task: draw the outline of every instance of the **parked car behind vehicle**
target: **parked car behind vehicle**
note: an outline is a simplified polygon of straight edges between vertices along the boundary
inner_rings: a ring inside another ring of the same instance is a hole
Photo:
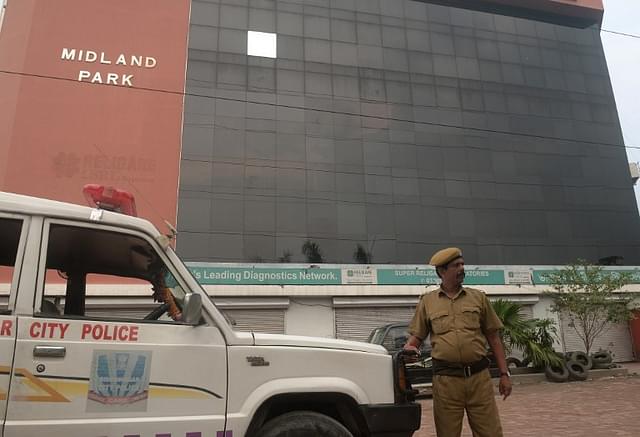
[[[371,331],[368,338],[367,342],[381,345],[387,349],[391,355],[392,354],[401,350],[409,337],[408,328],[408,323],[402,322],[396,322],[383,325]],[[415,363],[407,364],[407,374],[409,381],[412,385],[432,383],[431,344],[429,338],[422,342],[420,349],[421,355],[420,360]],[[488,347],[487,356],[490,362],[489,370],[492,377],[499,377],[499,371],[496,361],[491,350]]]
[[[408,323],[398,322],[394,323],[390,323],[374,329],[370,334],[367,341],[370,343],[382,345],[392,354],[401,350],[409,337],[408,328]],[[411,385],[424,384],[428,384],[432,382],[431,352],[431,344],[428,338],[421,344],[420,351],[421,357],[416,363],[407,364],[407,376]]]

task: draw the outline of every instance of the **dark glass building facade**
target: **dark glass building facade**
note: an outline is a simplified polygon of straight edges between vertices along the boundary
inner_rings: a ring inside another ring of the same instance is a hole
[[[191,15],[178,211],[178,250],[187,261],[275,262],[289,252],[291,261],[306,261],[300,249],[307,239],[317,243],[326,262],[351,263],[358,243],[372,254],[373,263],[422,264],[438,247],[459,245],[470,264],[559,264],[582,258],[594,261],[604,257],[622,256],[626,264],[639,264],[640,225],[612,89],[598,29],[580,29],[405,0],[193,0]],[[272,59],[247,55],[247,31],[277,33],[277,57]]]

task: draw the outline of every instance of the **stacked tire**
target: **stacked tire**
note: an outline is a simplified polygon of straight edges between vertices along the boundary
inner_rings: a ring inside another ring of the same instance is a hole
[[[588,371],[592,368],[593,364],[592,360],[590,356],[583,352],[572,352],[568,358],[565,364],[569,374],[569,380],[580,381],[585,381],[588,377]]]
[[[588,377],[588,371],[594,366],[594,361],[592,357],[583,352],[570,352],[561,357],[563,360],[562,364],[545,367],[545,374],[548,380],[552,382],[565,382],[570,380],[575,381],[585,381]]]
[[[563,363],[559,365],[550,365],[546,366],[545,371],[546,379],[552,382],[559,382],[557,383],[565,382],[569,380],[569,375],[567,367]]]
[[[592,354],[591,356],[593,363],[593,369],[610,369],[613,365],[613,358],[610,352],[601,350]]]

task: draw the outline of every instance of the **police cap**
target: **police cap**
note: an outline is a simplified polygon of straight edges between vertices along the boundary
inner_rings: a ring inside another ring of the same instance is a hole
[[[443,266],[456,259],[462,256],[462,251],[458,248],[452,247],[437,251],[431,258],[429,262],[430,265],[437,267]]]

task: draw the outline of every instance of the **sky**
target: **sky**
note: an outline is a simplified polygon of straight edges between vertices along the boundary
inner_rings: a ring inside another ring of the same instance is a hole
[[[638,38],[601,32],[601,36],[613,87],[616,103],[630,162],[640,162],[640,0],[604,0],[605,8],[605,14],[602,29],[610,31],[625,33],[638,36]],[[640,205],[640,187],[636,185],[636,202]]]

